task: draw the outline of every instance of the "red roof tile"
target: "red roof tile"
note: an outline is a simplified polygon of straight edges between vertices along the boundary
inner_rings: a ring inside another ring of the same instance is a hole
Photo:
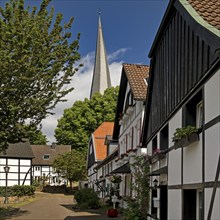
[[[220,30],[220,1],[218,0],[188,0],[188,1],[190,4],[197,12],[201,17],[211,25]]]
[[[94,132],[93,134],[95,147],[96,160],[102,160],[106,158],[107,154],[107,147],[104,143],[105,141],[106,135],[112,135],[113,131],[114,123],[112,122],[103,122]]]
[[[134,99],[139,100],[144,100],[146,99],[147,89],[147,84],[145,80],[145,79],[149,77],[149,66],[145,65],[131,64],[123,64],[123,67],[131,88],[134,98]]]

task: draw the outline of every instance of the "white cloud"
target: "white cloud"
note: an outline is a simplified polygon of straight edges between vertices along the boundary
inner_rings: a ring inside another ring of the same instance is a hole
[[[86,55],[87,56],[82,57],[79,63],[83,63],[83,67],[80,68],[78,72],[74,75],[71,84],[67,87],[72,87],[75,89],[64,98],[68,100],[69,101],[58,103],[56,107],[53,111],[56,114],[48,116],[47,118],[42,121],[42,132],[46,135],[49,142],[51,143],[56,141],[54,137],[54,131],[57,125],[57,120],[62,117],[64,109],[70,108],[76,100],[84,100],[84,98],[88,98],[90,94],[94,64],[95,52],[91,52]],[[116,86],[119,85],[120,81],[122,66],[123,61],[118,61],[120,62],[113,62],[109,65],[111,77],[112,86]],[[125,48],[119,49],[121,50],[116,51],[108,56],[109,62],[112,60],[117,59],[122,53],[127,52]]]
[[[116,59],[121,55],[125,53],[128,49],[126,48],[122,48],[116,51],[111,54],[108,55],[108,62],[110,63]]]

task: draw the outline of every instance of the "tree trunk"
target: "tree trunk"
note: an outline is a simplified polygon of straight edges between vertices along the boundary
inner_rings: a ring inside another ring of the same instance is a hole
[[[69,179],[70,183],[70,188],[72,192],[73,186],[73,182],[70,180]]]

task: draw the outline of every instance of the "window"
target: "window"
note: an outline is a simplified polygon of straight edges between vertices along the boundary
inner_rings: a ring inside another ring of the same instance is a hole
[[[200,90],[192,99],[188,101],[188,102],[183,108],[183,127],[190,125],[193,126],[197,127],[197,126],[201,127],[203,122],[203,109],[202,94],[202,90]]]
[[[35,166],[35,171],[40,171],[40,166]]]
[[[153,138],[155,139],[152,140],[152,154],[156,149],[157,151],[157,145],[158,147],[157,140],[157,136]]]
[[[90,144],[90,150],[89,151],[91,152],[89,152],[91,156],[92,152],[92,144]]]
[[[128,107],[133,105],[133,93],[132,95],[131,91],[129,91],[126,98],[125,109],[125,111]]]
[[[196,218],[196,202],[197,204],[196,197],[196,190],[192,189],[183,190],[183,220],[195,220]]]
[[[202,101],[198,103],[196,107],[196,127],[198,128],[202,127],[203,123],[203,102]]]
[[[163,150],[168,149],[168,144],[169,146],[168,139],[168,125],[167,125],[161,130],[160,135],[160,149]]]
[[[50,156],[49,154],[45,154],[43,157],[44,160],[49,160]]]
[[[130,141],[131,139],[130,148],[133,149],[133,144],[134,140],[133,136],[134,138],[134,128],[132,126],[130,136],[131,137]]]

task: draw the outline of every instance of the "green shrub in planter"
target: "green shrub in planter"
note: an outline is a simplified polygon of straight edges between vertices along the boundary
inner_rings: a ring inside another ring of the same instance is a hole
[[[75,195],[74,197],[78,204],[81,208],[93,208],[95,209],[100,207],[99,200],[98,196],[97,195],[92,189],[88,188],[86,188],[76,191]]]
[[[182,138],[187,136],[193,133],[199,132],[198,131],[198,129],[196,127],[192,126],[188,126],[181,128],[177,128],[172,139],[173,142],[175,143],[182,139]]]

